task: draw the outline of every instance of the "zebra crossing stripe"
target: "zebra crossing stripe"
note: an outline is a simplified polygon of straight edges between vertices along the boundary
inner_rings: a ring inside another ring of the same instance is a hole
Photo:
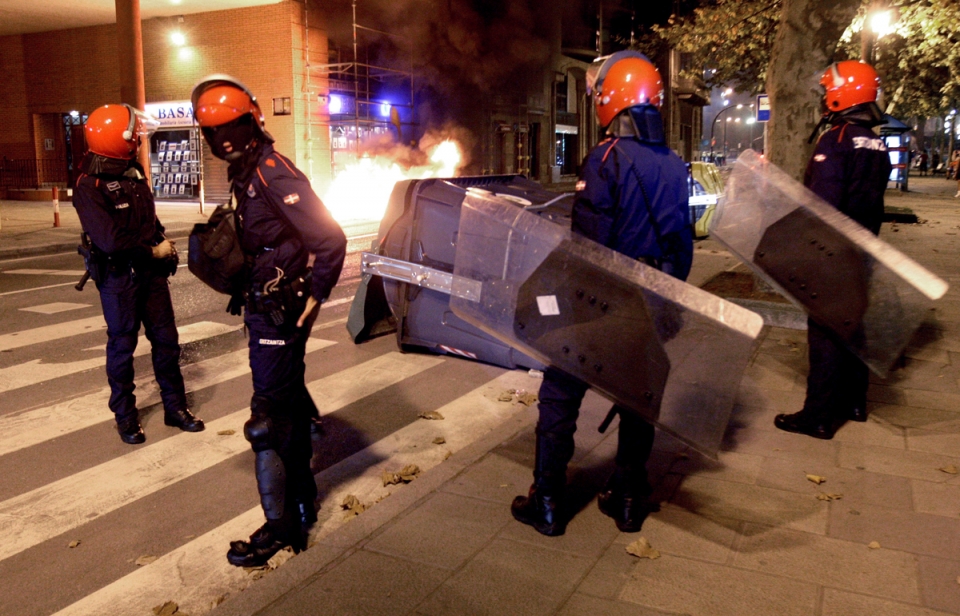
[[[181,433],[0,503],[0,535],[5,538],[0,544],[0,561],[149,495],[249,449],[249,445],[242,437],[244,423],[250,416],[247,408],[206,424],[208,429],[199,433]],[[312,383],[308,386],[311,392],[322,390],[330,394],[315,401],[322,413],[331,412],[443,362],[440,358],[391,352]],[[234,436],[224,437],[216,433],[234,429]]]
[[[0,336],[0,351],[5,351],[36,344],[57,340],[82,334],[106,329],[106,324],[102,315],[97,316],[6,334]]]
[[[323,501],[312,537],[321,547],[325,537],[346,523],[340,504],[346,494],[355,494],[363,503],[373,503],[398,487],[383,488],[382,473],[385,469],[398,469],[407,464],[417,464],[424,472],[441,463],[451,451],[456,452],[518,412],[518,406],[497,401],[499,393],[506,389],[536,389],[540,382],[523,371],[510,371],[438,409],[445,417],[445,422],[416,421],[319,473],[317,479]],[[99,616],[106,613],[139,614],[167,601],[175,601],[184,612],[201,616],[226,594],[241,591],[252,583],[250,574],[242,569],[229,565],[225,557],[229,541],[245,537],[264,522],[262,510],[257,506],[162,556],[158,560],[119,579],[58,612],[54,616]],[[430,443],[442,431],[447,441],[443,446],[410,447]],[[371,464],[371,460],[384,460],[379,464]]]
[[[0,393],[36,384],[53,379],[104,366],[106,361],[103,353],[105,345],[89,348],[84,351],[99,351],[96,357],[63,363],[45,363],[42,358],[0,369]],[[178,327],[180,343],[185,344],[239,330],[242,326],[203,321]],[[151,347],[145,336],[140,336],[133,357],[139,357],[150,353]]]
[[[110,391],[108,386],[95,392],[49,406],[0,417],[0,455],[5,455],[99,423],[113,420],[108,405]],[[247,350],[239,350],[224,355],[184,366],[181,371],[185,380],[187,391],[197,391],[248,374],[250,370]],[[142,408],[160,402],[159,387],[152,373],[136,380],[137,405]],[[310,338],[307,344],[308,353],[337,344],[332,341]]]

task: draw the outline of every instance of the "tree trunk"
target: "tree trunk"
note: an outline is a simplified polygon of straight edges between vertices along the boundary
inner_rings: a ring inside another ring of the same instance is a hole
[[[861,0],[783,0],[780,23],[771,53],[767,87],[771,105],[771,117],[768,128],[768,159],[799,181],[802,176],[813,147],[806,141],[815,124],[819,121],[821,92],[819,78],[826,67],[833,62],[839,39],[856,15]]]

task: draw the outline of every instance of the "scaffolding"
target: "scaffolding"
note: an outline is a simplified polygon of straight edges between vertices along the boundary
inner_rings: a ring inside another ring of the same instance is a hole
[[[413,130],[417,125],[414,116],[414,77],[411,59],[410,70],[402,70],[370,64],[369,47],[360,43],[361,34],[405,40],[404,37],[357,24],[357,1],[352,3],[352,60],[344,60],[345,53],[340,46],[329,50],[327,63],[314,66],[308,63],[304,88],[308,94],[308,104],[319,106],[319,114],[310,113],[308,123],[308,140],[312,140],[312,124],[329,129],[331,172],[333,177],[346,165],[360,158],[363,142],[368,138],[395,132],[397,144],[413,142]],[[361,50],[366,59],[361,61]]]

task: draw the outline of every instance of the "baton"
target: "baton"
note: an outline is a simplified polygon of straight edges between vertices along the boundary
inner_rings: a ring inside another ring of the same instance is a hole
[[[598,428],[599,433],[605,433],[610,424],[615,416],[618,414],[616,405],[608,412],[605,418]]]
[[[79,282],[75,286],[76,291],[83,291],[84,287],[86,283],[90,277],[90,271],[85,271]]]

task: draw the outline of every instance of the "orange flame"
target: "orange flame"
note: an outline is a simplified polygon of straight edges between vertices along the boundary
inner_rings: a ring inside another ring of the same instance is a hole
[[[435,177],[454,177],[459,170],[463,157],[460,145],[448,138],[425,151],[430,162],[425,165],[403,168],[398,162],[399,156],[387,154],[364,154],[357,162],[349,164],[336,175],[322,199],[326,207],[338,222],[376,221],[382,219],[387,207],[389,198],[396,182],[408,179],[421,179]]]

